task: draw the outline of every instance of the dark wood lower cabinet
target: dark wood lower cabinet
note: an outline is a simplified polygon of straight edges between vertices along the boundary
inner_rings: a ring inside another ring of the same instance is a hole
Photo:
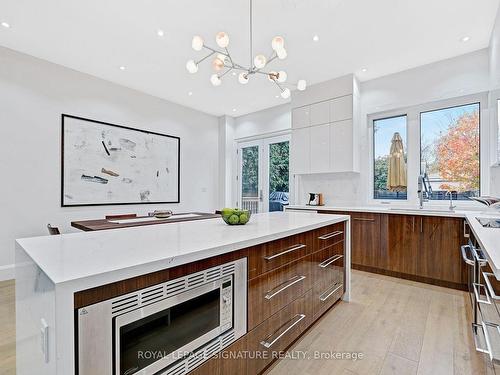
[[[258,326],[247,335],[248,355],[252,357],[247,360],[247,373],[253,375],[259,374],[272,362],[276,359],[275,355],[289,346],[308,328],[312,321],[312,310],[311,306],[312,294],[312,290],[303,295]]]
[[[417,260],[417,270],[416,274],[420,276],[460,284],[467,284],[467,272],[466,265],[460,256],[460,246],[465,243],[463,232],[463,220],[456,218],[421,216],[419,219],[420,237],[419,248]]]
[[[249,274],[248,289],[248,334],[227,348],[220,354],[212,358],[190,373],[197,375],[227,375],[231,374],[246,375],[258,375],[267,369],[275,360],[284,355],[288,347],[295,341],[322,315],[341,299],[345,290],[345,224],[341,223],[303,234],[288,241],[280,241],[278,246],[268,244],[248,249],[249,257],[253,259],[248,266],[254,271]],[[280,254],[299,243],[308,244],[307,251],[304,247]],[[279,255],[269,261],[265,257]],[[298,254],[303,255],[297,260]]]
[[[237,341],[194,370],[189,373],[191,375],[215,375],[219,374],[221,375],[230,374],[247,375],[247,360],[245,356],[247,352],[247,336],[244,336]]]
[[[350,212],[341,213],[351,215],[351,258],[352,268],[372,272],[463,290],[467,290],[467,271],[460,255],[460,246],[467,243],[464,232],[464,219],[451,217],[398,214],[385,214]],[[321,213],[340,214],[333,211],[321,211]]]
[[[374,213],[365,213],[351,212],[351,263],[356,264],[365,265],[375,267],[380,267],[380,255],[381,215]]]
[[[419,242],[419,232],[417,226],[418,217],[411,215],[388,215],[387,226],[382,229],[382,236],[387,236],[386,265],[387,269],[391,271],[412,275],[416,274],[417,253]]]

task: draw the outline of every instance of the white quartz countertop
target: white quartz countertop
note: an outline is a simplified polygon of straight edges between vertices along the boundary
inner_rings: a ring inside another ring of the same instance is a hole
[[[116,277],[129,277],[168,268],[222,254],[347,220],[349,216],[337,215],[324,215],[313,213],[276,212],[252,215],[250,222],[242,226],[228,226],[219,218],[212,219],[91,232],[74,233],[57,236],[48,236],[20,239],[15,241],[55,284],[63,283],[91,277],[99,277],[101,282],[112,282],[115,278],[110,275],[117,272]],[[127,269],[131,272],[118,272]]]
[[[483,252],[487,259],[489,264],[498,280],[500,280],[500,228],[486,228],[481,225],[476,217],[485,218],[489,217],[492,218],[500,219],[499,215],[471,213],[467,215],[467,220],[477,241],[478,241]]]
[[[320,210],[327,211],[336,211],[343,212],[347,211],[356,212],[386,213],[395,214],[417,215],[451,217],[460,217],[465,218],[468,213],[472,214],[481,212],[485,208],[471,209],[464,210],[462,209],[458,209],[450,212],[446,207],[435,207],[428,205],[421,210],[417,207],[410,207],[391,205],[383,205],[377,206],[371,205],[361,206],[357,205],[349,206],[319,206],[297,205],[290,205],[285,209],[290,210],[296,209],[303,210],[309,210],[316,211]]]

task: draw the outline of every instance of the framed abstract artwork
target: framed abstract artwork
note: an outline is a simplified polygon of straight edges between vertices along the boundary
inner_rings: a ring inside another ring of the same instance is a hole
[[[180,137],[151,132],[89,119],[63,114],[62,119],[62,163],[61,186],[61,207],[75,206],[180,203]]]

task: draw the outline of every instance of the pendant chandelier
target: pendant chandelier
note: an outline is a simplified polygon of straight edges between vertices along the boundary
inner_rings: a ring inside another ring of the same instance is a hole
[[[218,32],[215,37],[215,42],[219,48],[213,48],[205,44],[204,39],[200,36],[194,36],[192,40],[192,48],[196,51],[201,51],[205,49],[208,53],[207,55],[198,60],[189,60],[186,64],[186,68],[188,72],[193,74],[197,72],[199,68],[199,64],[208,59],[213,57],[212,64],[214,74],[211,75],[210,80],[213,86],[220,86],[225,75],[232,71],[234,76],[239,70],[238,81],[244,85],[248,83],[251,77],[259,75],[266,76],[268,80],[280,90],[281,97],[285,99],[289,98],[291,94],[290,87],[295,87],[301,91],[306,90],[306,80],[300,80],[294,84],[287,82],[287,73],[282,70],[276,71],[264,69],[272,62],[276,60],[284,60],[287,56],[287,52],[284,46],[284,38],[280,36],[275,36],[271,43],[272,51],[268,58],[262,54],[253,55],[253,0],[250,0],[250,60],[249,65],[240,64],[233,59],[228,49],[229,43],[229,35],[225,32]]]

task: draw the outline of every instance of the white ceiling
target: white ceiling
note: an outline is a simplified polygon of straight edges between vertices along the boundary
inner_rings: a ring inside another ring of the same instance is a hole
[[[222,30],[230,35],[230,50],[236,59],[246,63],[249,59],[248,0],[6,0],[0,0],[0,22],[9,22],[11,29],[0,27],[0,45],[7,47],[190,107],[212,114],[238,116],[284,103],[278,91],[264,76],[254,77],[245,87],[239,84],[236,77],[227,75],[219,88],[210,84],[211,64],[207,61],[194,76],[184,69],[187,59],[203,57],[203,53],[191,50],[191,37],[197,33],[213,46],[215,33]],[[273,62],[273,68],[286,70],[290,80],[305,79],[312,84],[353,72],[363,81],[487,47],[500,0],[254,0],[254,51],[269,55],[271,38],[276,35],[285,36],[288,60]],[[158,28],[166,31],[163,39],[157,36]],[[468,43],[459,41],[464,36],[470,36]],[[314,43],[312,38],[316,33],[321,39]],[[127,66],[123,72],[119,66]]]

